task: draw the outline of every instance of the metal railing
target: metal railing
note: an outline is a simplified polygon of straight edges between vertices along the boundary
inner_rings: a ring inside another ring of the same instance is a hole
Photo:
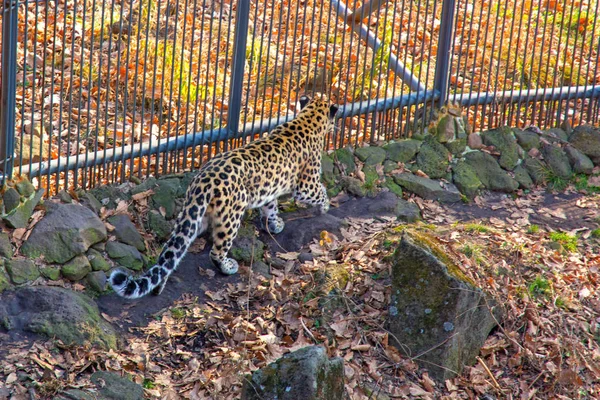
[[[84,187],[197,168],[215,153],[247,143],[294,116],[295,102],[303,93],[325,92],[341,106],[336,132],[326,139],[329,149],[406,137],[416,128],[428,125],[432,109],[449,101],[461,104],[475,130],[482,130],[502,125],[551,127],[568,120],[572,124],[597,123],[600,111],[600,32],[598,0],[585,0],[580,2],[511,0],[370,0],[345,4],[342,0],[290,2],[279,0],[47,0],[4,0],[2,11],[0,150],[2,179],[23,173],[53,194],[62,188]]]

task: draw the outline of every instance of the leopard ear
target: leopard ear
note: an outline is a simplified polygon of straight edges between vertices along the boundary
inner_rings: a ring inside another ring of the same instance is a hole
[[[333,103],[330,107],[329,111],[329,115],[330,119],[334,119],[334,118],[337,113],[339,109],[339,106],[334,104]]]
[[[305,96],[300,97],[299,101],[300,105],[300,110],[304,109],[309,102],[310,102],[310,98],[309,97],[304,95]]]

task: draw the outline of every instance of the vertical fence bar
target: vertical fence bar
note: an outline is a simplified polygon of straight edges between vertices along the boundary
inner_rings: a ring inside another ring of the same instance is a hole
[[[12,177],[14,160],[13,157],[14,150],[15,128],[16,86],[16,68],[17,28],[18,4],[17,0],[6,0],[3,5],[2,32],[1,73],[1,98],[0,121],[0,156],[3,157],[3,163],[0,163],[0,167],[3,173],[1,179],[1,183],[4,184],[6,179]]]
[[[450,63],[450,56],[451,48],[454,37],[454,15],[456,11],[456,0],[443,0],[442,9],[436,64],[434,79],[434,90],[439,91],[439,107],[443,106],[447,99],[449,87]]]
[[[233,67],[231,79],[229,99],[228,119],[227,126],[229,131],[237,134],[239,129],[240,114],[241,110],[243,82],[246,57],[246,46],[249,22],[250,4],[250,0],[239,0],[237,5],[235,31],[233,62]]]

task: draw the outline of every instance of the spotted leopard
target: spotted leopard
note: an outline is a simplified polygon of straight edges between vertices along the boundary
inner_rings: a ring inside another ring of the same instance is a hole
[[[329,210],[329,200],[320,179],[321,169],[321,155],[324,145],[324,137],[333,127],[333,121],[338,108],[323,98],[310,99],[304,95],[299,101],[301,110],[293,120],[276,127],[270,135],[239,148],[219,154],[206,163],[192,181],[187,191],[183,210],[178,217],[176,226],[160,255],[156,264],[140,277],[133,277],[118,269],[111,274],[109,281],[115,292],[124,298],[139,298],[151,292],[157,295],[161,293],[169,277],[175,270],[197,236],[208,230],[212,233],[213,244],[210,253],[211,260],[225,274],[235,274],[238,270],[238,263],[227,255],[240,227],[246,209],[260,208],[261,218],[269,232],[276,234],[284,229],[284,221],[278,215],[277,198],[290,192],[297,201],[312,206],[319,206],[322,214]]]

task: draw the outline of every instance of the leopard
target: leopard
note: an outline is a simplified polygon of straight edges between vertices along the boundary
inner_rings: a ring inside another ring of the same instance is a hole
[[[289,194],[296,201],[309,207],[319,207],[321,215],[328,212],[330,203],[325,186],[321,182],[321,159],[326,136],[333,131],[339,107],[323,95],[310,97],[305,95],[299,98],[299,111],[291,121],[278,125],[268,135],[231,150],[217,154],[204,164],[188,186],[182,209],[177,218],[176,223],[155,264],[140,276],[131,275],[120,269],[113,271],[108,280],[116,295],[130,299],[140,298],[150,293],[157,295],[161,294],[170,276],[176,269],[191,245],[199,235],[210,232],[212,243],[209,255],[212,262],[225,276],[238,273],[239,263],[228,255],[242,223],[246,210],[259,209],[263,229],[275,235],[283,231],[285,224],[278,212],[278,198]]]

